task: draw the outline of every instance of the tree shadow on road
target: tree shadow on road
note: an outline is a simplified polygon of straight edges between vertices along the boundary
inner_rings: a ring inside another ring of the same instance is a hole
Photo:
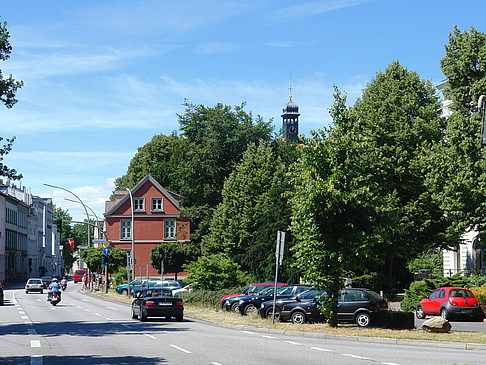
[[[142,365],[148,365],[165,364],[169,362],[162,357],[153,357],[153,358],[134,356],[119,356],[121,357],[94,355],[87,355],[83,356],[42,356],[42,363],[45,365],[75,365],[79,364],[86,365],[110,365],[114,364],[121,365],[135,364]],[[33,358],[29,356],[12,356],[10,357],[0,357],[0,364],[5,365],[30,365]]]

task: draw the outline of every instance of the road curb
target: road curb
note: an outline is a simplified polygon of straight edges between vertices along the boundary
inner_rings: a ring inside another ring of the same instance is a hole
[[[286,335],[296,337],[318,338],[323,339],[341,340],[351,342],[374,343],[393,344],[411,346],[433,347],[442,348],[448,348],[468,350],[477,350],[486,351],[486,344],[450,342],[417,340],[399,339],[372,337],[348,336],[296,331],[294,330],[287,330],[253,327],[245,325],[237,325],[194,317],[185,315],[185,317],[194,321],[210,324],[215,326],[253,332]],[[79,290],[79,293],[98,298],[110,302],[114,302],[130,306],[129,303],[124,302],[102,297],[92,293]]]

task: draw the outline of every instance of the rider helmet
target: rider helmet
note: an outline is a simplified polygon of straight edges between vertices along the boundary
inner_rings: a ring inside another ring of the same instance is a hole
[[[58,281],[57,278],[54,278],[53,277],[52,282],[57,282]]]

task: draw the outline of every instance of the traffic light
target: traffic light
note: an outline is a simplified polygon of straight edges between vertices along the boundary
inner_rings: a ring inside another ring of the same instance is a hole
[[[62,219],[57,219],[59,220],[56,220],[57,232],[62,233]]]

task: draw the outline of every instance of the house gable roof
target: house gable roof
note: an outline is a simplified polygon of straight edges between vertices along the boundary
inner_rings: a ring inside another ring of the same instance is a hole
[[[149,182],[162,193],[165,198],[166,198],[179,210],[182,208],[179,204],[179,200],[175,198],[180,196],[168,190],[163,187],[154,179],[150,173],[144,177],[141,181],[139,181],[131,191],[132,195],[133,195],[143,186],[148,182]],[[130,194],[126,194],[123,198],[116,203],[110,210],[104,213],[104,217],[114,214],[118,208],[122,206],[130,198]]]

